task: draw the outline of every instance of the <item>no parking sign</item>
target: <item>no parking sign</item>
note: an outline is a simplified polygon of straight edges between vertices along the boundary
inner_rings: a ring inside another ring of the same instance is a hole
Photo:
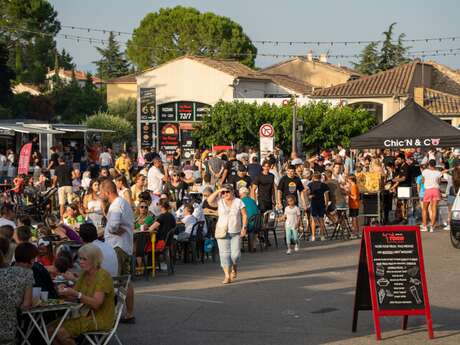
[[[261,125],[259,130],[260,140],[260,153],[262,162],[265,158],[267,158],[269,154],[273,152],[274,148],[274,134],[275,134],[273,126],[270,124],[265,124]]]

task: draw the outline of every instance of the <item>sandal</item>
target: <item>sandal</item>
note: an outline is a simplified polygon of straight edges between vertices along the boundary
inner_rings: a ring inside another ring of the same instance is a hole
[[[230,277],[229,278],[225,278],[223,282],[222,282],[225,286],[225,284],[229,284],[233,282],[232,281]]]
[[[232,269],[231,274],[230,276],[231,280],[235,280],[237,277],[237,273],[234,269],[233,271]]]

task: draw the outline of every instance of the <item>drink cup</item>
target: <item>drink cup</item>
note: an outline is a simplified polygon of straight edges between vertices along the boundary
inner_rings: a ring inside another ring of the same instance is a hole
[[[48,291],[41,291],[40,298],[42,302],[47,302],[48,300]]]
[[[41,288],[39,287],[34,287],[32,291],[32,300],[34,305],[38,303],[40,299],[41,295]]]

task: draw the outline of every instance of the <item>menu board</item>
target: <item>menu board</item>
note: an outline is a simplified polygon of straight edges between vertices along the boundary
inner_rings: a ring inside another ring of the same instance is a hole
[[[168,104],[163,104],[159,106],[159,121],[162,122],[176,122],[177,120],[177,104],[175,103],[166,103]]]
[[[156,126],[156,124],[149,122],[141,122],[140,126],[141,130],[141,146],[142,148],[147,147],[151,147],[155,146]]]
[[[156,121],[156,88],[140,88],[140,120],[148,122],[152,121],[152,122]]]
[[[159,105],[159,122],[193,122],[202,121],[204,117],[209,114],[210,110],[210,106],[206,104],[198,102],[182,101],[177,102],[172,102]]]
[[[399,231],[389,231],[385,232],[370,232],[370,238],[372,253],[373,269],[375,276],[375,284],[379,310],[424,309],[424,298],[422,288],[422,284],[419,255],[415,232]]]
[[[171,123],[161,125],[160,129],[159,142],[160,148],[165,148],[167,154],[174,154],[177,147],[179,147],[179,131],[178,124]]]
[[[377,340],[381,339],[380,316],[404,316],[403,329],[407,328],[408,315],[425,315],[429,337],[433,338],[433,333],[431,313],[428,297],[428,292],[425,273],[420,229],[416,226],[377,226],[364,228],[364,236],[361,243],[361,247],[355,296],[352,331],[356,332],[357,328],[358,310],[372,310]]]

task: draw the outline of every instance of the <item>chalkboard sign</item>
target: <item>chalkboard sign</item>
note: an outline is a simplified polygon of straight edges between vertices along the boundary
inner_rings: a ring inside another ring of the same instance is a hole
[[[145,121],[147,122],[152,121],[156,121],[156,88],[140,88],[140,113],[141,121]]]
[[[149,122],[150,123],[145,122],[141,122],[140,126],[141,128],[141,147],[144,148],[150,147],[150,148],[154,146],[156,133],[156,124]]]
[[[173,103],[168,103],[160,105],[159,108],[159,121],[162,122],[176,122],[177,120],[176,111],[177,113],[177,103],[175,102],[171,102]]]
[[[420,232],[419,227],[409,226],[381,226],[377,227],[365,227],[364,236],[362,240],[355,297],[352,332],[356,332],[357,326],[358,310],[373,310],[377,340],[381,340],[381,334],[379,316],[404,316],[403,328],[407,328],[407,315],[425,315],[428,329],[429,337],[433,338],[432,322],[427,289]]]

